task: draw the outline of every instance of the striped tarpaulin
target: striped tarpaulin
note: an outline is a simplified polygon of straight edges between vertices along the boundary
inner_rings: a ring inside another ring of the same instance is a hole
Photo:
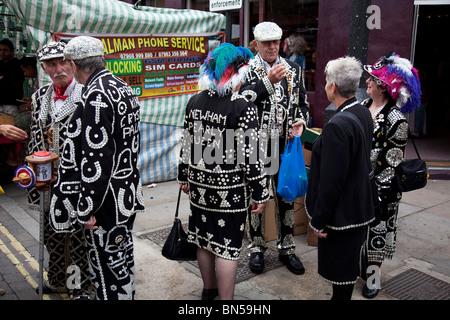
[[[10,12],[25,24],[31,45],[31,51],[35,52],[52,38],[52,33],[87,34],[143,34],[164,35],[214,34],[225,29],[226,18],[223,14],[192,10],[185,10],[139,6],[137,10],[130,4],[115,0],[48,0],[44,1],[30,0],[0,0],[6,5]],[[192,94],[184,94],[169,97],[140,99],[142,139],[140,161],[144,184],[153,182],[170,180],[176,178],[176,168],[175,151],[178,141],[173,140],[180,135],[185,106]],[[40,69],[39,76],[41,86],[48,82],[49,78]]]
[[[79,33],[115,33],[138,34],[178,34],[195,33],[216,32],[225,28],[225,17],[220,14],[194,10],[184,10],[141,6],[137,9],[132,5],[116,0],[49,0],[45,1],[27,0],[2,0],[17,17],[33,27],[48,32]]]
[[[169,126],[146,123],[141,123],[141,151],[139,157],[139,163],[142,180],[144,184],[148,184],[154,182],[166,181],[176,179],[177,175],[177,165],[180,148],[179,140],[182,134],[182,128],[175,126]]]

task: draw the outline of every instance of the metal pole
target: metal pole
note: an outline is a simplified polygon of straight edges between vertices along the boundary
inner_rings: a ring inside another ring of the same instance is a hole
[[[232,12],[233,11],[229,10],[226,13],[226,42],[231,43],[232,41]]]
[[[352,0],[351,8],[350,27],[349,38],[348,55],[355,57],[364,65],[367,63],[367,59],[369,40],[369,30],[367,26],[367,15],[366,10],[371,4],[371,0]],[[356,94],[356,98],[361,101],[368,97],[366,90],[365,77],[361,77],[358,89]]]
[[[414,63],[416,49],[417,33],[418,25],[419,9],[419,5],[415,5],[414,10],[413,28],[412,33],[412,38],[410,56],[410,60],[413,65]]]
[[[418,26],[419,10],[420,6],[415,4],[414,11],[413,24],[412,37],[410,53],[410,60],[413,65],[414,63],[416,50],[417,32]],[[406,117],[408,124],[408,135],[412,137],[410,126],[411,124],[410,119],[411,113],[406,113]],[[414,113],[414,118],[415,116],[415,111]],[[414,142],[412,139],[410,140]],[[414,120],[415,118],[411,119]]]
[[[39,237],[40,241],[39,252],[39,299],[42,300],[43,296],[43,275],[44,253],[44,192],[40,190],[40,233]]]

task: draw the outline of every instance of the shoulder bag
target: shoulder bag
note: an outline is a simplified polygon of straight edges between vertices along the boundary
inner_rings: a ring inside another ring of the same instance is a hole
[[[399,191],[406,192],[416,190],[425,187],[429,176],[427,172],[427,167],[425,161],[421,159],[417,148],[414,141],[414,138],[410,135],[412,142],[418,158],[416,159],[404,159],[395,169],[396,175],[395,179],[396,179]],[[407,132],[410,133],[409,127]]]
[[[187,242],[187,235],[183,228],[181,221],[178,217],[178,213],[181,194],[182,189],[180,187],[179,191],[177,205],[176,209],[175,216],[172,228],[166,240],[162,249],[162,255],[168,259],[173,260],[178,260],[191,261],[196,259],[197,246],[195,244]]]

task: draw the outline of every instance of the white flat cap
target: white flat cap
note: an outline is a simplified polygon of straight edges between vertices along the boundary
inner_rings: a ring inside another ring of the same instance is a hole
[[[68,60],[79,60],[84,59],[89,57],[102,56],[104,55],[104,51],[105,49],[102,41],[96,38],[87,36],[79,36],[70,40],[66,46],[64,50],[64,58]]]
[[[262,22],[257,25],[256,26],[254,30],[254,36],[255,40],[260,41],[265,41],[280,40],[282,36],[282,30],[276,23],[270,22]]]

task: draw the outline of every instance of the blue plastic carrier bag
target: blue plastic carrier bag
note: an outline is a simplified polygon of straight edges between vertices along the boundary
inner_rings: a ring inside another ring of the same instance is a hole
[[[299,136],[295,136],[294,141],[288,141],[285,151],[281,156],[281,162],[278,179],[277,193],[282,197],[289,202],[293,202],[297,198],[304,196],[306,194],[308,183],[301,141]]]

